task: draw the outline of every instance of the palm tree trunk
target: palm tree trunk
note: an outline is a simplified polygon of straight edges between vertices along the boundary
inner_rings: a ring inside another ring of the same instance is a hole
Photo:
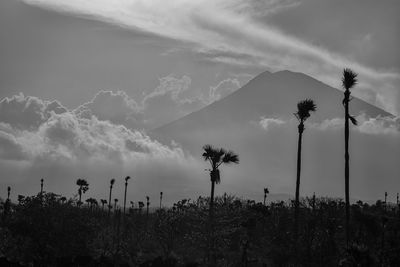
[[[110,215],[111,209],[112,205],[111,207],[111,202],[112,190],[112,186],[110,186],[109,198],[108,207],[108,215]]]
[[[264,194],[264,200],[263,203],[265,207],[266,204],[266,194]]]
[[[81,200],[82,192],[80,188],[78,194],[79,192],[79,199],[78,206],[82,205],[81,204]]]
[[[299,196],[300,184],[301,164],[301,159],[302,139],[302,135],[304,130],[304,126],[302,122],[301,122],[298,127],[298,133],[299,133],[298,137],[298,141],[297,162],[297,175],[296,182],[295,203],[295,219],[294,234],[295,240],[297,243],[298,237],[299,217]]]
[[[215,249],[214,230],[214,195],[215,185],[215,181],[212,180],[211,183],[210,205],[209,210],[209,218],[210,230],[209,235],[210,233],[209,255],[210,265],[211,267],[216,266],[216,262],[214,250]]]
[[[123,212],[125,216],[126,202],[127,188],[127,184],[128,184],[126,181],[125,185],[124,200],[124,205]]]
[[[350,234],[349,230],[350,212],[349,186],[349,101],[350,91],[346,90],[344,94],[345,96],[344,102],[345,108],[345,162],[345,201],[346,221],[345,223],[346,229],[345,228],[346,233],[346,243],[347,247],[349,246]]]

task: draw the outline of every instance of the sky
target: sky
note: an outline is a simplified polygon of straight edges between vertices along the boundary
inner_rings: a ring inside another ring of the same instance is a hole
[[[163,144],[149,137],[146,132],[199,109],[235,91],[261,72],[287,70],[302,72],[340,90],[340,74],[344,67],[350,67],[359,73],[359,84],[354,95],[395,115],[400,115],[400,57],[398,49],[400,34],[399,2],[395,0],[376,1],[370,0],[337,1],[321,0],[116,0],[5,0],[0,3],[0,98],[0,120],[2,184],[25,185],[22,191],[32,194],[38,176],[58,176],[65,184],[65,191],[74,189],[69,177],[89,177],[102,176],[95,181],[105,184],[113,175],[121,177],[133,172],[150,177],[162,173],[166,180],[170,176],[184,177],[193,172],[192,166],[197,166],[200,174],[205,167],[176,144]],[[194,181],[190,189],[176,181],[174,191],[189,195],[205,192],[206,181]],[[59,190],[59,183],[48,181],[49,189]]]

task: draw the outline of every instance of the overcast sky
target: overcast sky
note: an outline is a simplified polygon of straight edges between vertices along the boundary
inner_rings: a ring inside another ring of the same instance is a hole
[[[127,162],[133,158],[151,163],[141,165],[139,172],[147,173],[167,169],[177,176],[191,172],[190,166],[197,164],[196,160],[186,155],[178,146],[161,144],[151,139],[141,130],[155,128],[205,106],[238,89],[253,77],[264,71],[292,70],[304,73],[336,88],[340,88],[340,77],[343,67],[350,67],[358,73],[360,82],[353,94],[396,115],[400,115],[400,61],[399,48],[400,2],[396,0],[335,0],[112,0],[1,0],[0,5],[0,100],[2,99],[0,119],[1,162],[3,175],[18,177],[22,181],[32,174],[41,175],[39,170],[44,158],[50,157],[54,162],[47,174],[58,174],[77,165],[65,162],[64,157],[75,160],[87,157],[87,162],[80,162],[83,176],[101,174],[104,169],[100,162],[118,159],[118,173],[113,167],[109,174],[123,176],[132,169]],[[72,133],[59,130],[67,128],[78,130],[73,132],[85,141],[85,146],[71,152],[75,144],[68,143],[60,145],[61,140],[70,140],[65,136]],[[166,168],[165,157],[175,164]],[[11,179],[2,177],[4,184],[17,181]],[[94,174],[90,169],[90,163],[98,167]],[[36,144],[35,149],[27,147]],[[72,175],[80,176],[78,171]]]

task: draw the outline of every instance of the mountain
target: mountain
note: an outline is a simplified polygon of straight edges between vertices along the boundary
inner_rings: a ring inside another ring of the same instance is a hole
[[[293,194],[294,189],[297,143],[297,121],[293,116],[297,102],[306,98],[311,98],[317,103],[317,110],[306,123],[306,128],[303,138],[303,157],[301,194],[311,195],[314,191],[318,195],[338,197],[343,196],[344,180],[344,143],[342,121],[344,110],[342,104],[343,92],[303,74],[286,71],[276,73],[264,72],[230,95],[200,110],[154,130],[151,135],[164,143],[177,142],[188,153],[200,159],[203,144],[208,144],[233,150],[238,153],[241,161],[238,166],[223,167],[222,190],[246,196],[265,187],[271,187],[270,191],[276,193]],[[350,149],[351,157],[351,185],[352,197],[365,199],[381,197],[385,191],[392,191],[393,197],[399,184],[398,175],[400,168],[397,160],[400,153],[400,145],[399,138],[391,135],[366,133],[352,126]],[[371,118],[391,116],[391,114],[355,97],[351,102],[351,114],[355,115],[364,114],[364,120]]]

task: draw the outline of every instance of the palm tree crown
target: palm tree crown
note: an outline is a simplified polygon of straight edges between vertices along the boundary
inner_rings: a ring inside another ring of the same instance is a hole
[[[296,118],[301,122],[303,122],[309,118],[311,114],[309,113],[311,112],[315,112],[316,110],[316,105],[312,99],[306,99],[299,102],[298,101],[297,108],[298,109],[297,112],[295,114]]]
[[[342,84],[343,88],[347,90],[351,88],[357,84],[357,78],[358,74],[352,71],[351,69],[345,68],[343,71]]]
[[[221,148],[218,149],[213,147],[213,146],[208,144],[208,145],[203,146],[204,153],[202,155],[205,161],[209,161],[212,167],[211,174],[211,179],[218,184],[219,182],[220,184],[220,178],[217,168],[222,164],[228,164],[233,163],[238,164],[239,162],[239,158],[237,154],[236,154],[232,151],[226,151],[225,149]]]

